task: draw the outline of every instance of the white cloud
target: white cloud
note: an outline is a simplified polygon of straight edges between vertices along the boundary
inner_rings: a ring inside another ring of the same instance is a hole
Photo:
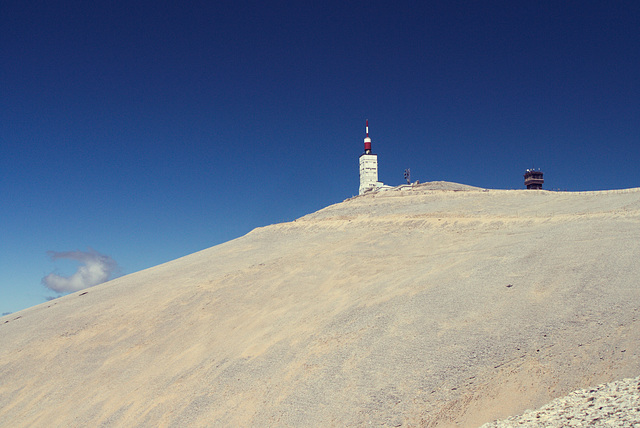
[[[65,259],[74,260],[82,264],[73,275],[66,277],[51,273],[42,279],[42,283],[48,288],[59,293],[72,292],[91,287],[109,280],[112,274],[118,270],[118,265],[111,257],[102,254],[90,248],[88,252],[77,251],[59,252],[49,251],[48,253],[52,260]]]

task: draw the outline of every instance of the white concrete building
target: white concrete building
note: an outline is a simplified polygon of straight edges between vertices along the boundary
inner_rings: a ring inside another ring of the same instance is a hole
[[[359,158],[360,170],[360,181],[359,194],[362,194],[366,191],[375,188],[378,182],[378,174],[377,155],[373,154],[367,154],[363,153]]]

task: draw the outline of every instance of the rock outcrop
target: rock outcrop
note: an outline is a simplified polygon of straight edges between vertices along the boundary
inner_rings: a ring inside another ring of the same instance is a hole
[[[506,428],[522,426],[553,427],[570,427],[601,426],[627,428],[640,426],[640,377],[624,379],[595,387],[576,391],[565,397],[559,398],[537,410],[528,410],[524,414],[485,424],[481,428]]]

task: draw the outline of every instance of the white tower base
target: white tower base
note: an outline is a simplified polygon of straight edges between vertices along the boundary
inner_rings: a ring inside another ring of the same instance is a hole
[[[377,155],[373,154],[362,154],[359,159],[360,165],[360,180],[359,195],[363,194],[367,190],[375,188],[379,186],[378,177],[378,168]]]

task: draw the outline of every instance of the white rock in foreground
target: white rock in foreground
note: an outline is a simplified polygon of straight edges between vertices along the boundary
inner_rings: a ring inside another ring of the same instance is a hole
[[[484,424],[481,428],[527,426],[556,427],[562,426],[575,427],[588,426],[633,427],[640,426],[640,377],[636,377],[601,385],[594,388],[578,390],[566,396],[555,400],[537,410],[529,410],[521,415],[511,417],[501,421]]]

